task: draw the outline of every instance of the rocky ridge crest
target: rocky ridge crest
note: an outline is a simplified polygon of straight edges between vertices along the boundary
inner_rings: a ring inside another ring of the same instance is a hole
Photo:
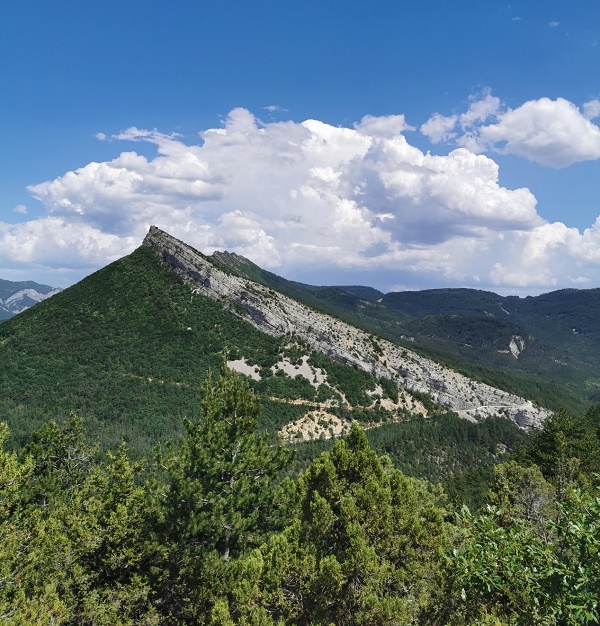
[[[393,379],[403,389],[429,393],[435,401],[451,409],[466,419],[477,420],[496,415],[508,417],[521,427],[527,429],[540,426],[550,412],[525,399],[471,379],[405,348],[370,334],[333,317],[312,309],[268,287],[223,271],[211,263],[209,259],[193,248],[152,225],[142,245],[150,247],[199,293],[218,301],[234,315],[247,321],[261,331],[273,336],[297,336],[311,347],[341,362],[355,366],[378,377]]]

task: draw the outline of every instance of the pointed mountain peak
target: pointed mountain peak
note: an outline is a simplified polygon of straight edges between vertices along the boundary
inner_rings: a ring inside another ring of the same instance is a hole
[[[144,238],[143,245],[146,246],[152,247],[159,251],[166,248],[179,248],[188,250],[202,257],[205,257],[196,249],[156,226],[151,225],[148,232]]]

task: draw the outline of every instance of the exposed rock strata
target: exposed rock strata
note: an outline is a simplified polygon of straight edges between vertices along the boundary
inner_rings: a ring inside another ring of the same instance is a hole
[[[436,401],[468,419],[479,420],[492,415],[504,415],[525,429],[539,426],[547,416],[549,412],[520,397],[470,379],[413,352],[383,339],[377,338],[338,319],[316,311],[274,290],[249,280],[224,272],[216,267],[202,254],[156,227],[151,227],[143,245],[151,247],[200,293],[221,302],[232,314],[249,322],[260,330],[273,336],[295,335],[303,340],[314,349],[322,352],[334,359],[372,373],[376,377],[392,378],[403,388],[429,393]]]

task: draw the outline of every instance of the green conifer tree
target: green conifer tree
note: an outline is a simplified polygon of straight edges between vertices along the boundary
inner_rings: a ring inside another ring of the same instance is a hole
[[[264,600],[272,615],[280,617],[285,624],[327,625],[414,624],[420,615],[426,612],[443,558],[446,529],[435,496],[423,483],[406,477],[392,466],[389,458],[378,456],[369,446],[364,431],[354,424],[348,439],[336,442],[331,452],[322,454],[298,480],[297,493],[298,508],[296,518],[281,534],[274,536],[264,548],[265,573],[263,583]]]
[[[216,601],[229,593],[232,586],[231,578],[234,567],[230,563],[246,550],[261,544],[275,524],[273,504],[273,483],[289,459],[291,453],[279,446],[270,445],[267,436],[256,435],[260,404],[257,396],[241,378],[224,364],[219,377],[214,383],[210,374],[202,387],[202,418],[196,423],[186,422],[186,435],[178,442],[157,455],[158,465],[163,468],[164,482],[157,485],[157,537],[163,560],[160,586],[165,592],[164,604],[176,619],[209,615]]]

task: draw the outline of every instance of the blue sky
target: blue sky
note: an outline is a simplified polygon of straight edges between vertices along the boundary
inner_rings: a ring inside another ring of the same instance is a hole
[[[0,277],[13,280],[32,279],[64,287],[137,247],[152,222],[204,251],[231,249],[286,277],[320,284],[364,283],[384,290],[465,286],[516,294],[537,293],[562,287],[600,287],[600,132],[600,3],[470,1],[441,2],[267,1],[86,2],[11,0],[3,5],[0,44],[2,144],[0,176]]]

